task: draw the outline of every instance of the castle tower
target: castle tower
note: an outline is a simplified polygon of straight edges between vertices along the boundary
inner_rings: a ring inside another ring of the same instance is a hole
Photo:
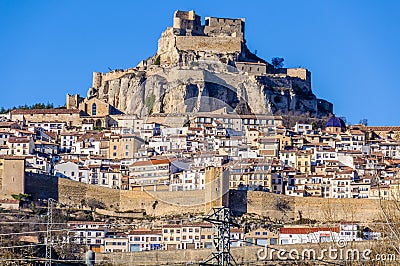
[[[66,97],[66,108],[69,109],[79,109],[79,104],[83,101],[83,97],[82,99],[79,94],[67,94]]]
[[[179,11],[175,11],[173,21],[173,29],[177,29],[181,30],[179,35],[203,35],[201,21],[201,17],[197,15],[196,15],[194,10],[188,11],[181,11],[177,10]]]
[[[93,72],[92,85],[93,88],[99,88],[102,84],[102,73],[100,72]]]
[[[208,212],[211,208],[215,207],[219,207],[223,206],[228,207],[229,197],[229,175],[228,171],[224,171],[223,167],[207,167],[205,174],[205,212]]]
[[[25,194],[25,157],[17,156],[2,156],[0,159],[0,173],[1,189],[2,193],[9,196],[15,194]]]

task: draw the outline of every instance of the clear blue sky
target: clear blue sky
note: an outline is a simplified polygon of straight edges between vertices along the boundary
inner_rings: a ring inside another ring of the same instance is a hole
[[[346,117],[349,122],[355,123],[366,117],[371,125],[400,125],[400,121],[397,110],[400,93],[398,65],[400,61],[400,1],[374,1],[370,0],[348,1],[301,1],[295,0],[278,1],[172,0],[130,1],[74,0],[24,0],[0,0],[0,106],[8,107],[39,102],[51,102],[57,105],[65,105],[65,93],[78,93],[85,95],[90,84],[93,71],[107,72],[109,67],[113,69],[133,67],[141,60],[155,53],[159,36],[166,27],[172,25],[172,14],[176,9],[187,10],[194,9],[200,16],[242,17],[246,19],[246,38],[249,49],[258,51],[258,55],[268,60],[275,56],[284,57],[286,67],[305,67],[312,71],[313,90],[318,97],[334,102],[334,111],[337,115]]]

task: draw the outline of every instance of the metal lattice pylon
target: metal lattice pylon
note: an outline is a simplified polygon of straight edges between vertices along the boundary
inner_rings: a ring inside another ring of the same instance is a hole
[[[233,225],[238,226],[232,222],[230,214],[230,209],[226,207],[215,207],[217,208],[212,208],[211,212],[208,216],[204,218],[204,221],[210,222],[213,226],[213,247],[211,256],[199,264],[202,265],[215,265],[224,266],[237,265],[236,262],[230,252],[230,241],[231,243],[230,234],[230,226]]]
[[[51,266],[52,264],[52,234],[53,214],[53,203],[57,202],[54,199],[50,198],[48,200],[47,224],[46,239],[46,260],[45,265],[47,266]]]

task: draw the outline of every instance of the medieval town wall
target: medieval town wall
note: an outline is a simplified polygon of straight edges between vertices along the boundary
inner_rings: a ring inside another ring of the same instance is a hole
[[[204,190],[171,192],[167,191],[152,192],[140,191],[122,191],[78,182],[51,176],[35,175],[31,174],[26,176],[26,193],[31,194],[36,198],[42,198],[51,197],[63,203],[78,207],[81,205],[82,199],[89,199],[93,198],[103,202],[107,209],[120,212],[135,211],[157,216],[185,213],[201,214],[205,212],[204,201],[206,194]],[[378,200],[366,199],[339,199],[284,196],[270,193],[250,191],[244,196],[242,191],[230,191],[229,200],[233,211],[252,213],[268,217],[274,220],[283,220],[287,221],[300,219],[300,214],[303,219],[309,219],[324,222],[329,221],[333,222],[343,220],[347,221],[368,222],[382,220],[382,215]],[[283,211],[277,208],[278,200],[288,207]],[[385,206],[391,202],[384,202]]]

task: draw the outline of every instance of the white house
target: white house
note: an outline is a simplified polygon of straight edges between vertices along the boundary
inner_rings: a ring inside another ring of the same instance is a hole
[[[336,241],[340,239],[340,227],[336,226],[338,227],[324,228],[300,227],[286,227],[280,228],[279,240],[279,244],[293,244],[312,243],[316,243],[329,242]]]
[[[89,179],[89,168],[85,167],[77,162],[67,161],[58,164],[54,166],[54,175],[60,177],[64,178],[68,178],[79,182],[88,183]]]

